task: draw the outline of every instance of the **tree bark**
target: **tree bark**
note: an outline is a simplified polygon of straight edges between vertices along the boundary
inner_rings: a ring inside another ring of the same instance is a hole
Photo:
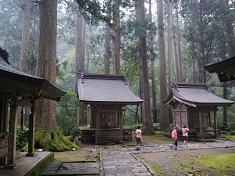
[[[104,73],[106,74],[110,74],[110,67],[111,51],[111,45],[110,47],[111,41],[111,29],[109,25],[107,24],[106,23],[105,30],[105,48],[104,63]],[[111,9],[110,11],[111,6],[111,2],[112,1],[108,0],[107,5],[108,9],[107,16],[111,18]]]
[[[113,46],[114,44],[113,57],[113,73],[116,74],[120,74],[120,42],[120,10],[120,4],[119,0],[114,0],[113,3],[113,15],[114,27]]]
[[[166,71],[165,52],[164,33],[163,14],[163,4],[162,0],[157,0],[157,10],[158,28],[158,37],[159,55],[160,74],[160,97],[161,107],[160,111],[161,123],[161,130],[166,131],[170,130],[169,129],[169,122],[168,109],[167,105],[162,104],[162,100],[166,98],[167,94],[166,83]]]
[[[77,73],[80,72],[85,72],[85,23],[84,18],[81,14],[79,10],[77,10],[77,21],[76,36],[75,49],[76,53],[75,60],[75,82],[74,80],[75,85],[74,86],[77,93],[77,88],[78,80]],[[86,124],[86,121],[84,115],[84,108],[83,104],[80,104],[78,108],[78,114],[77,121],[77,125],[84,124]]]
[[[180,78],[179,71],[179,59],[178,50],[177,43],[178,45],[177,40],[176,30],[173,30],[173,36],[174,50],[174,61],[175,75],[175,81],[178,82],[179,82]]]
[[[23,72],[28,73],[29,71],[28,60],[27,56],[29,53],[29,49],[30,31],[31,21],[30,17],[31,1],[32,0],[24,0],[23,3],[22,7],[23,11],[23,15],[22,30],[22,40],[21,47],[20,64],[20,70]]]
[[[151,68],[151,72],[152,88],[152,106],[153,122],[156,123],[157,123],[157,105],[156,101],[157,103],[156,90],[156,85],[155,81],[156,83],[155,76],[155,63],[154,65],[155,59],[155,55],[153,46],[154,40],[154,36],[152,28],[150,31],[150,40],[149,44],[150,52]],[[151,0],[149,0],[149,19],[151,24],[152,22],[152,10],[151,6],[152,6]]]
[[[203,0],[200,0],[200,22],[199,26],[200,40],[199,48],[200,54],[200,59],[198,61],[198,73],[199,71],[198,77],[199,75],[198,80],[198,82],[201,83],[206,83],[206,78],[205,73],[206,75],[205,69],[203,69],[203,68],[205,64],[205,58],[204,41],[204,36],[203,19],[203,11],[202,13],[203,5]]]
[[[168,16],[167,17],[167,26],[168,42],[168,84],[169,86],[167,87],[170,87],[172,80],[172,59],[173,55],[172,48],[173,50],[172,45],[172,1],[170,0],[168,0],[167,5],[167,12]]]
[[[146,30],[141,30],[143,31],[141,32],[143,33],[139,34],[139,46],[141,65],[141,70],[140,68],[141,74],[142,79],[141,77],[142,98],[144,101],[142,104],[142,126],[143,134],[153,134],[153,128],[152,119],[150,111],[150,100],[149,87],[148,68],[147,50],[146,41]],[[144,0],[140,0],[139,3],[139,22],[142,27],[144,29],[145,17],[145,15]]]
[[[57,0],[50,0],[44,1],[39,3],[40,13],[40,28],[39,41],[38,50],[37,71],[37,76],[45,78],[53,85],[57,84],[56,83],[56,44],[57,22]],[[36,110],[36,128],[48,128],[56,126],[55,103],[54,101],[43,98],[37,101]]]
[[[178,66],[179,76],[179,80],[177,81],[181,82],[182,80],[182,69],[181,54],[181,48],[180,41],[181,37],[180,37],[179,22],[178,7],[178,2],[176,2],[176,9],[175,7],[176,13],[176,32],[177,38],[176,36],[177,40],[177,51],[178,57],[177,55],[178,61]]]

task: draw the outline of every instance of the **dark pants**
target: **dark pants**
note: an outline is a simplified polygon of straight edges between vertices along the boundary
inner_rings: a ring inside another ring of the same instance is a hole
[[[173,144],[175,145],[176,148],[178,145],[178,141],[177,140],[173,140]]]
[[[136,140],[137,146],[140,145],[141,145],[141,138],[136,137]]]

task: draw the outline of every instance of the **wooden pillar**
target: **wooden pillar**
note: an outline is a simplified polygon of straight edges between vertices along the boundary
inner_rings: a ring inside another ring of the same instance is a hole
[[[32,101],[31,102],[32,106],[31,108],[31,112],[29,116],[29,131],[28,146],[28,154],[27,152],[26,156],[30,156],[30,157],[34,156],[34,144],[35,128],[35,100],[34,100]]]
[[[4,100],[2,99],[0,99],[0,133],[3,132],[4,126],[4,117],[5,119],[4,114]]]
[[[120,142],[123,142],[123,111],[122,106],[119,106],[118,110],[120,115],[119,119],[120,131]]]
[[[87,119],[88,117],[87,121],[87,125],[90,124],[88,125],[92,126],[91,121],[91,106],[89,104],[87,107]]]
[[[209,127],[212,127],[212,122],[211,117],[212,119],[211,114],[211,109],[209,112]]]
[[[4,115],[5,119],[4,124],[5,124],[4,129],[5,132],[7,132],[8,124],[8,100],[5,100],[4,102],[5,104],[4,109],[5,107],[4,111]]]
[[[10,169],[14,169],[16,166],[15,162],[16,158],[16,142],[17,124],[17,112],[18,108],[17,106],[17,102],[16,98],[15,98],[10,101],[10,113],[9,128],[8,145],[8,150],[7,165],[5,167]]]
[[[214,110],[214,120],[215,134],[216,139],[218,136],[218,132],[217,121],[216,114],[216,110]]]
[[[21,126],[21,130],[23,130],[24,126],[24,108],[23,106],[20,113],[21,115],[21,120],[20,118],[21,122],[20,120]]]
[[[199,120],[200,130],[199,137],[202,138],[203,138],[203,123],[202,110],[200,110],[199,113]]]
[[[97,106],[95,111],[96,117],[96,131],[95,135],[96,143],[99,142],[101,141],[98,141],[99,136],[100,138],[100,113],[98,109],[100,107]]]

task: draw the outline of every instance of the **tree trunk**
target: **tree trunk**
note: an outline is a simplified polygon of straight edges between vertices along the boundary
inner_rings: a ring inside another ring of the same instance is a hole
[[[181,82],[182,80],[182,67],[181,56],[181,52],[180,37],[179,22],[178,7],[178,2],[176,2],[176,9],[175,7],[176,13],[176,32],[177,38],[176,36],[177,40],[177,51],[178,57],[177,55],[178,61],[178,66],[179,76],[179,80],[177,81]]]
[[[52,0],[48,1],[44,1],[39,4],[40,12],[40,28],[39,41],[38,50],[37,71],[37,76],[45,78],[53,85],[57,84],[56,83],[56,43],[57,21],[57,0]],[[37,101],[36,114],[37,115],[36,120],[36,128],[43,128],[48,129],[46,128],[56,127],[55,105],[54,101],[43,98]]]
[[[224,106],[223,109],[223,126],[224,124],[226,128],[228,124],[227,106]],[[226,99],[228,98],[228,94],[227,87],[228,85],[225,81],[223,84],[223,98]]]
[[[158,28],[158,37],[159,55],[160,74],[160,93],[161,111],[160,115],[161,119],[161,130],[166,131],[170,130],[169,129],[169,122],[168,109],[167,105],[162,104],[162,100],[166,98],[167,94],[166,83],[166,71],[165,52],[164,33],[163,14],[163,4],[162,0],[157,0],[157,10]]]
[[[150,52],[151,68],[151,72],[152,88],[152,105],[153,121],[155,123],[157,123],[157,102],[156,104],[157,99],[156,94],[155,73],[155,68],[154,64],[155,60],[155,55],[153,47],[154,40],[154,36],[152,28],[150,31],[150,40],[149,44]],[[152,22],[152,12],[151,7],[152,5],[151,0],[149,0],[149,19],[151,24]]]
[[[81,14],[79,10],[77,12],[77,20],[76,37],[75,48],[76,48],[75,67],[75,82],[74,80],[75,86],[74,85],[76,92],[78,81],[77,73],[80,72],[85,72],[85,25],[84,18]],[[86,124],[86,121],[84,115],[84,108],[83,104],[79,104],[78,110],[77,125],[84,124]]]
[[[53,85],[55,86],[56,82],[56,44],[57,22],[57,0],[47,0],[39,3],[40,13],[40,29],[38,50],[37,71],[37,75],[46,79]],[[79,149],[79,147],[74,145],[66,138],[62,134],[57,127],[56,118],[55,105],[55,101],[50,100],[42,98],[36,101],[35,113],[36,117],[35,127],[38,131],[35,131],[35,148],[40,147],[47,151],[66,151],[71,150],[72,147]]]
[[[120,4],[119,0],[114,0],[113,3],[113,13],[114,29],[113,33],[114,31],[113,43],[114,47],[113,54],[113,73],[116,74],[120,74]]]
[[[28,73],[29,71],[28,60],[27,56],[29,53],[29,49],[30,31],[31,21],[30,17],[31,1],[32,0],[24,0],[23,3],[23,14],[22,31],[22,40],[21,47],[20,64],[20,70],[23,72]]]
[[[200,40],[199,48],[200,54],[200,59],[198,61],[198,69],[199,75],[198,73],[199,78],[198,76],[198,81],[201,83],[206,83],[206,78],[205,73],[206,75],[205,69],[203,69],[203,68],[205,64],[205,58],[204,41],[204,36],[203,19],[203,11],[202,13],[203,6],[203,2],[204,1],[200,0],[200,22],[199,26]]]
[[[140,68],[141,74],[141,78],[142,98],[144,101],[142,104],[142,126],[143,134],[153,134],[153,128],[152,119],[150,111],[150,100],[149,87],[148,68],[147,50],[146,41],[146,30],[143,30],[141,34],[139,34],[139,46],[141,65],[141,70]],[[144,29],[145,17],[145,11],[144,4],[144,0],[140,0],[139,3],[139,22],[143,29]]]
[[[110,67],[111,51],[111,45],[110,47],[111,41],[110,43],[111,39],[111,29],[109,25],[107,24],[106,23],[105,32],[106,30],[105,35],[105,48],[104,63],[104,73],[106,74],[110,74]],[[111,2],[112,1],[108,0],[107,4],[108,10],[107,16],[110,17],[111,17]]]
[[[225,25],[227,29],[229,37],[228,46],[229,55],[230,57],[235,56],[235,43],[234,28],[233,24],[234,22],[234,15],[230,12],[226,18],[225,21]],[[234,10],[235,9],[231,9],[231,11]]]
[[[90,54],[89,49],[87,49],[86,54],[87,55],[86,58],[86,72],[89,73],[90,57]]]
[[[176,30],[173,30],[173,36],[174,50],[174,62],[175,66],[174,64],[175,70],[175,81],[178,82],[179,82],[179,76],[180,78],[179,73],[179,60],[178,55],[179,57],[178,53],[177,40]]]
[[[172,4],[171,0],[168,0],[167,5],[167,14],[168,12],[167,20],[167,28],[168,32],[167,30],[168,36],[168,84],[169,86],[167,87],[170,87],[172,80],[172,58],[173,54],[172,49]]]

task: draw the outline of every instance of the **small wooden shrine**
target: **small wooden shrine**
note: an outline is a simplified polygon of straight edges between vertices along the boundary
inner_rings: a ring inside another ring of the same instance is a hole
[[[230,106],[235,102],[221,98],[211,93],[207,85],[206,84],[180,83],[173,83],[170,89],[169,95],[163,101],[164,104],[170,104],[173,108],[174,124],[180,131],[184,125],[188,126],[190,130],[189,134],[195,137],[200,138],[204,138],[217,137],[218,133],[216,113],[218,106]]]
[[[31,113],[29,116],[29,124],[28,151],[26,156],[34,156],[34,141],[35,119],[35,101],[41,97],[57,101],[59,101],[61,97],[66,93],[58,89],[46,80],[46,79],[30,75],[19,71],[13,68],[9,65],[8,58],[8,53],[0,47],[0,165],[5,167],[14,169],[16,167],[15,162],[17,157],[16,150],[16,137],[18,113],[18,107],[28,107],[31,109]]]
[[[218,77],[221,82],[227,82],[225,81],[235,80],[235,56],[234,56],[230,58],[220,62],[214,63],[216,64],[206,65],[204,68],[210,73],[215,73],[213,72],[217,73]]]
[[[87,137],[93,137],[97,144],[102,143],[118,143],[123,142],[123,137],[127,134],[131,139],[131,129],[127,129],[123,128],[123,116],[125,108],[125,105],[136,105],[143,102],[140,98],[135,95],[130,89],[126,77],[121,75],[110,75],[92,74],[88,74],[78,73],[78,86],[77,91],[78,97],[81,103],[88,105],[88,119],[89,129],[81,130],[81,137],[83,141]]]

